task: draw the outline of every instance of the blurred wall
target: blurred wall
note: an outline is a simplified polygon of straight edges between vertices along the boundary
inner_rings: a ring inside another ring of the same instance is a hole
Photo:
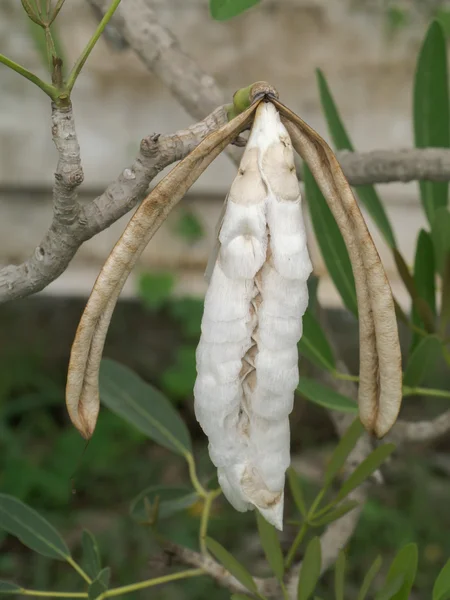
[[[383,11],[356,9],[349,0],[263,0],[258,7],[229,22],[217,23],[209,17],[207,0],[159,0],[155,3],[162,22],[171,28],[187,51],[218,81],[230,98],[235,90],[256,80],[266,79],[276,85],[283,100],[319,132],[328,137],[318,100],[314,68],[323,68],[354,143],[358,150],[407,147],[412,145],[411,102],[414,65],[426,23],[420,19],[391,34]],[[146,71],[132,52],[127,50],[120,52],[101,39],[78,80],[73,99],[85,176],[81,192],[87,202],[131,162],[142,137],[152,132],[169,132],[191,124],[191,119],[158,80]],[[49,223],[51,211],[51,187],[56,158],[50,132],[50,104],[40,90],[0,64],[0,264],[21,261],[31,252]],[[175,269],[180,275],[179,292],[203,293],[205,287],[202,277],[221,203],[236,171],[226,158],[220,156],[194,187],[185,203],[198,217],[208,235],[190,245],[174,233],[175,213],[149,246],[140,263],[140,269]],[[82,247],[66,273],[48,289],[46,293],[87,294],[100,267],[125,224],[126,218]],[[29,33],[29,25],[18,0],[2,0],[0,4],[0,52],[44,76],[43,62]],[[398,184],[378,187],[408,261],[412,259],[417,231],[424,221],[419,205],[416,185]],[[68,62],[72,64],[97,23],[85,0],[67,0],[58,20],[58,30]],[[331,283],[325,277],[319,291],[326,304],[335,305],[340,303]],[[397,281],[389,254],[375,234],[394,286],[403,299],[402,287]],[[312,239],[311,250],[318,275],[325,270]],[[135,283],[131,277],[124,293],[133,294]]]

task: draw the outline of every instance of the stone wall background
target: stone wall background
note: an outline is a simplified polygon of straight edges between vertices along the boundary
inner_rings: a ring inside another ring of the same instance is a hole
[[[256,80],[267,79],[279,89],[282,99],[324,136],[328,137],[320,107],[314,69],[323,68],[357,150],[411,147],[412,143],[412,85],[416,56],[427,25],[420,16],[392,35],[387,32],[386,14],[369,3],[354,3],[350,0],[263,0],[258,7],[229,22],[217,23],[209,17],[207,0],[157,0],[156,4],[160,19],[176,33],[184,50],[193,56],[219,83],[230,97],[235,90]],[[76,85],[73,101],[85,175],[81,192],[86,201],[97,194],[131,162],[142,137],[151,132],[169,132],[188,125],[192,120],[157,79],[147,72],[130,50],[119,52],[102,39],[92,54]],[[56,156],[50,134],[50,107],[46,95],[26,81],[0,64],[0,264],[23,260],[34,248],[49,223],[51,211],[51,188]],[[202,277],[221,203],[236,171],[225,157],[219,157],[195,186],[184,203],[199,219],[208,235],[191,245],[173,233],[176,213],[157,234],[140,261],[139,269],[171,269],[179,274],[178,292],[203,293],[205,287]],[[83,246],[65,274],[47,289],[47,293],[87,295],[105,258],[129,218],[124,219]],[[411,262],[418,229],[424,224],[416,184],[393,184],[378,186],[403,251]],[[29,34],[29,25],[18,0],[0,0],[0,52],[45,76],[41,58]],[[67,0],[57,24],[68,62],[72,64],[96,26],[95,18],[85,0]],[[406,301],[389,255],[378,236],[374,236],[400,299]],[[320,291],[323,302],[339,306],[339,298],[325,276]],[[317,274],[324,274],[324,268],[312,237],[311,250]],[[123,293],[133,295],[135,281],[132,276]]]

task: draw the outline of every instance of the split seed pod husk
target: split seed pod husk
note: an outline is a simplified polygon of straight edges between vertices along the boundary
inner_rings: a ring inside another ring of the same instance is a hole
[[[360,331],[360,363],[359,408],[361,420],[366,428],[380,437],[386,434],[397,418],[400,407],[402,392],[401,356],[392,294],[380,259],[349,185],[333,152],[319,135],[271,94],[268,98],[277,108],[292,141],[293,146],[309,167],[332,211],[348,249],[355,278],[358,303]],[[85,438],[90,438],[95,427],[99,409],[98,374],[104,342],[114,308],[127,277],[147,244],[171,210],[205,169],[228,144],[252,122],[254,110],[261,100],[261,94],[252,105],[226,125],[206,138],[162,180],[141,204],[108,258],[97,279],[77,330],[71,353],[66,391],[67,408],[73,423]],[[264,92],[268,84],[259,87]]]
[[[208,166],[238,134],[250,125],[260,99],[242,113],[219,129],[209,135],[186,157],[175,166],[142,202],[119,239],[104,265],[95,283],[79,324],[71,351],[66,389],[66,403],[70,418],[83,437],[87,439],[92,436],[99,412],[99,393],[98,382],[100,363],[108,327],[118,298],[127,278],[145,247],[174,207]]]
[[[294,393],[299,381],[297,344],[302,334],[302,317],[308,305],[307,280],[313,269],[308,252],[300,192],[291,140],[272,102],[262,102],[257,109],[246,148],[226,201],[218,233],[218,246],[210,263],[211,277],[205,300],[200,339],[196,354],[197,376],[194,391],[196,417],[209,440],[209,454],[218,471],[218,479],[225,496],[237,511],[258,509],[264,518],[281,530],[283,519],[285,473],[290,463],[289,415],[294,405]]]
[[[308,166],[324,196],[338,225],[349,253],[355,280],[359,319],[360,355],[360,369],[358,399],[360,419],[367,430],[382,438],[395,423],[400,409],[402,396],[402,375],[401,356],[394,302],[390,286],[380,258],[349,184],[331,148],[318,134],[293,112],[276,99],[272,100],[280,112],[295,149]]]

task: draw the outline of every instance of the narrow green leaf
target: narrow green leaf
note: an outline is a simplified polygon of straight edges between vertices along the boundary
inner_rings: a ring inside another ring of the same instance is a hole
[[[441,355],[441,343],[438,337],[431,335],[421,339],[412,353],[409,358],[404,373],[403,382],[405,386],[416,387],[420,385],[426,376],[431,377],[436,367],[437,362]]]
[[[337,224],[323,196],[308,167],[304,164],[304,183],[307,201],[313,227],[326,267],[345,305],[357,317],[357,302],[354,278],[348,252]]]
[[[51,71],[49,63],[49,55],[47,47],[47,42],[45,32],[42,27],[31,20],[27,19],[29,29],[29,33],[42,62],[43,66],[49,71]],[[52,34],[53,42],[55,46],[56,55],[62,60],[62,65],[63,75],[67,74],[65,54],[61,40],[56,26],[53,24],[50,29]]]
[[[261,0],[210,0],[209,7],[210,5],[210,13],[213,19],[221,21],[230,19],[242,13],[258,3]]]
[[[381,465],[395,449],[395,444],[385,444],[375,449],[355,470],[343,484],[334,502],[339,502],[344,498],[352,491],[360,485],[378,469]]]
[[[287,471],[289,485],[294,502],[296,506],[300,512],[304,517],[307,515],[307,511],[299,477],[291,465]]]
[[[143,490],[132,502],[130,508],[130,513],[133,518],[140,522],[148,521],[147,506],[153,506],[155,502],[158,502],[158,518],[163,519],[167,518],[190,507],[198,501],[198,495],[191,488],[185,487],[169,487],[162,485],[154,485]]]
[[[441,570],[434,584],[432,598],[432,600],[448,600],[450,597],[450,558]]]
[[[448,324],[450,320],[450,251],[446,257],[443,276],[442,281],[441,304],[440,325],[440,333],[444,336],[447,329]]]
[[[229,572],[244,585],[247,589],[253,593],[257,593],[257,587],[252,577],[245,567],[238,562],[223,546],[213,539],[207,536],[206,541],[207,547],[210,551]]]
[[[420,297],[416,285],[415,280],[408,267],[401,253],[396,249],[394,249],[393,254],[398,271],[408,291],[413,302],[414,307],[423,323],[426,330],[430,333],[434,333],[435,327],[435,316],[432,310],[423,298]]]
[[[188,429],[168,399],[151,385],[146,383],[130,369],[112,360],[104,359],[101,364],[99,382],[101,400],[114,412],[136,427],[140,431],[159,444],[181,455],[185,455],[192,450],[191,441]]]
[[[346,567],[346,555],[344,550],[340,550],[338,557],[335,564],[335,575],[334,582],[335,596],[335,600],[344,600],[345,569]]]
[[[414,278],[418,295],[425,300],[435,316],[436,313],[435,282],[434,271],[435,262],[432,237],[429,232],[421,229],[418,236],[414,268]]]
[[[282,552],[276,529],[262,517],[258,510],[256,511],[257,525],[260,539],[265,555],[273,573],[279,581],[282,581],[284,573],[284,561]]]
[[[311,525],[315,527],[319,527],[330,523],[339,519],[351,511],[359,505],[358,501],[350,501],[340,505],[333,509],[316,519],[312,516]]]
[[[428,30],[418,57],[414,85],[414,129],[415,143],[417,148],[432,147],[441,147],[448,148],[450,144],[450,130],[447,57],[445,35],[441,25],[438,21],[433,21]],[[448,182],[443,182],[420,181],[421,198],[425,213],[431,225],[432,224],[437,208],[447,206]]]
[[[231,596],[231,600],[253,600],[250,597],[242,594],[234,594]]]
[[[320,277],[313,274],[311,274],[307,282],[308,294],[309,298],[308,307],[307,311],[314,312],[317,306],[317,299],[318,289],[320,281]]]
[[[343,467],[349,455],[356,445],[359,439],[365,430],[358,418],[354,420],[340,440],[332,455],[325,472],[324,479],[324,486],[328,487],[334,478]]]
[[[0,527],[19,539],[23,544],[38,553],[50,558],[61,560],[65,560],[70,557],[70,552],[65,542],[55,528],[33,509],[23,503],[14,497],[4,494],[0,494]]]
[[[431,233],[434,249],[435,266],[438,273],[443,275],[446,257],[450,250],[450,213],[445,206],[444,207],[436,209],[434,218],[431,223]]]
[[[309,307],[303,317],[303,331],[302,336],[298,344],[299,353],[309,359],[312,363],[321,368],[324,368],[330,371],[334,371],[336,367],[334,355],[326,337],[319,323]]]
[[[329,409],[347,413],[351,413],[358,414],[358,409],[357,404],[351,399],[335,391],[312,379],[302,376],[297,387],[297,391],[312,402],[321,406]]]
[[[108,590],[110,580],[111,570],[108,566],[101,571],[93,582],[89,585],[88,590],[88,600],[95,600],[98,598]]]
[[[399,576],[391,581],[385,583],[381,590],[375,595],[375,600],[393,600],[393,599],[397,593],[401,588],[404,580],[403,576]]]
[[[316,69],[316,74],[319,88],[321,103],[327,122],[329,131],[337,150],[344,150],[355,151],[339,113],[324,75],[320,69]],[[375,189],[373,185],[362,185],[356,187],[355,191],[358,197],[381,232],[388,245],[393,248],[396,246],[395,237],[386,213]]]
[[[417,240],[415,256],[414,271],[414,277],[415,287],[418,295],[428,306],[433,318],[436,316],[435,265],[433,243],[431,235],[426,231],[421,229]],[[412,320],[413,324],[423,329],[427,328],[423,318],[421,318],[417,307],[413,305],[412,314]],[[410,350],[410,355],[419,342],[421,338],[417,333],[414,333]]]
[[[436,19],[438,20],[441,25],[446,36],[448,39],[450,36],[450,11],[447,9],[443,8],[439,8],[436,12]]]
[[[392,562],[386,578],[386,583],[391,583],[395,581],[400,577],[404,578],[402,584],[398,591],[392,596],[391,595],[392,600],[408,600],[415,579],[418,562],[418,552],[417,545],[412,542],[401,549],[394,558]]]
[[[309,543],[306,549],[301,568],[298,585],[297,596],[297,600],[308,600],[315,590],[321,571],[321,546],[319,537],[314,537]]]
[[[365,600],[368,592],[372,584],[382,565],[382,559],[379,555],[372,564],[365,576],[362,583],[358,596],[357,600]]]
[[[12,595],[15,594],[19,594],[21,593],[23,588],[15,583],[7,581],[0,580],[0,594],[8,594]]]
[[[95,579],[101,570],[101,559],[98,544],[93,534],[87,530],[83,530],[82,535],[83,566],[86,572],[91,579]]]

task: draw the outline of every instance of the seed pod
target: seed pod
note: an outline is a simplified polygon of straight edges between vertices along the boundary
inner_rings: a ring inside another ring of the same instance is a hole
[[[331,210],[341,232],[350,256],[356,287],[359,318],[360,352],[360,371],[358,397],[360,419],[367,430],[382,438],[395,423],[401,406],[402,394],[402,378],[401,355],[395,310],[391,289],[378,253],[350,187],[332,150],[316,132],[277,99],[272,100],[279,110],[296,150],[308,165]]]
[[[72,346],[66,388],[66,403],[70,418],[75,426],[85,438],[89,439],[92,435],[96,425],[100,404],[98,384],[99,370],[104,343],[112,315],[118,298],[128,276],[147,244],[167,217],[170,211],[209,165],[240,132],[248,127],[252,119],[257,104],[255,103],[234,119],[209,135],[188,155],[171,170],[143,201],[130,221],[105,263],[96,281],[77,329],[76,335]]]
[[[219,234],[218,251],[205,301],[201,338],[197,350],[197,378],[194,390],[196,416],[208,438],[211,459],[218,469],[219,482],[230,503],[239,511],[257,508],[269,522],[282,529],[285,472],[290,462],[289,416],[293,406],[294,391],[299,381],[297,343],[302,333],[302,316],[308,304],[307,280],[312,270],[307,248],[299,188],[290,138],[273,104],[262,102],[258,107],[249,139],[236,177],[229,192]]]

